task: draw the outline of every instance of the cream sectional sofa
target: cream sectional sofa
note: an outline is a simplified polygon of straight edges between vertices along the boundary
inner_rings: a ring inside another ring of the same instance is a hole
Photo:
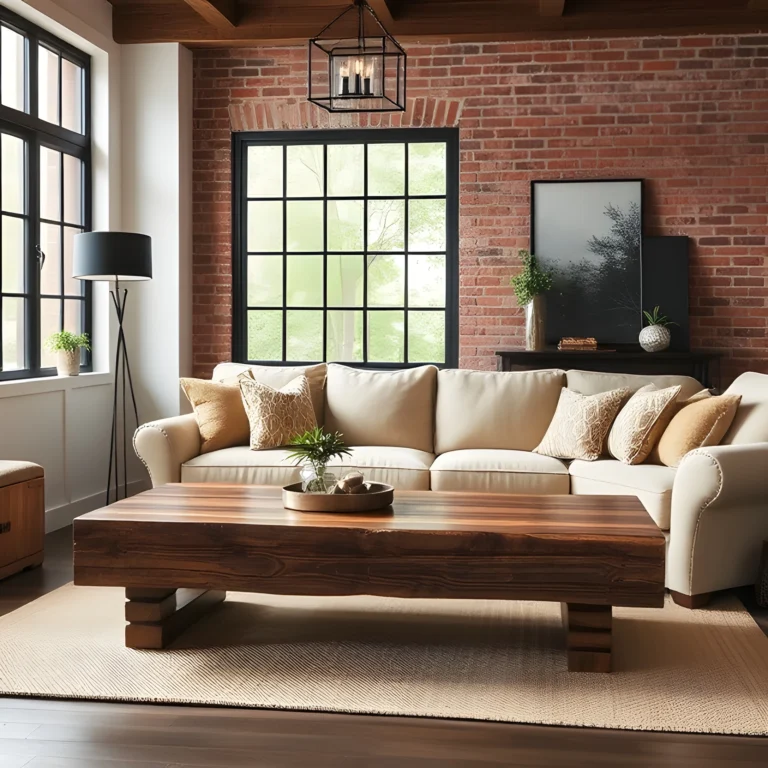
[[[397,489],[539,494],[613,494],[638,496],[668,540],[667,587],[681,595],[695,596],[755,581],[762,540],[768,538],[768,376],[749,372],[738,378],[727,391],[743,396],[736,418],[722,445],[690,452],[677,469],[651,464],[629,466],[607,457],[596,462],[559,460],[533,453],[549,425],[563,386],[587,395],[627,386],[632,392],[651,381],[661,387],[681,384],[681,400],[702,389],[696,379],[674,376],[653,377],[560,370],[505,373],[437,369],[430,367],[388,372],[361,371],[333,364],[328,366],[324,398],[324,427],[343,432],[354,454],[334,466],[359,466],[369,478],[394,485]],[[171,482],[208,482],[283,485],[298,481],[298,471],[282,449],[254,451],[242,445],[200,455],[201,440],[193,414],[147,423],[137,430],[133,443],[155,486]],[[226,363],[215,368],[214,379],[225,379],[250,367],[258,379],[260,367]],[[293,366],[284,371],[286,381],[304,370]],[[270,380],[280,373],[270,366]]]

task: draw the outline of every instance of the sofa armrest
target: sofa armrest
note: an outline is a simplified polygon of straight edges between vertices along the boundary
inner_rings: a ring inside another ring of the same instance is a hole
[[[717,446],[698,449],[686,455],[679,467],[673,486],[670,534],[667,568],[667,587],[684,594],[698,594],[753,583],[756,577],[762,542],[768,535],[768,443]]]
[[[181,477],[181,464],[199,455],[201,446],[201,438],[194,414],[187,414],[151,422],[140,426],[134,434],[133,443],[135,451],[149,473],[153,487],[173,482],[179,482]]]

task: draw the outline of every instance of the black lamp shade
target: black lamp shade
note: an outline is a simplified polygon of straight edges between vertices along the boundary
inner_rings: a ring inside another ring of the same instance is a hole
[[[129,281],[148,280],[152,278],[151,238],[143,234],[120,232],[100,232],[81,233],[74,237],[73,277],[81,280],[102,281]]]

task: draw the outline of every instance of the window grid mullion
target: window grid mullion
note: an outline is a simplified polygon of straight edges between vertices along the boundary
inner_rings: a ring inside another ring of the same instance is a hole
[[[404,321],[403,329],[404,337],[403,356],[405,364],[409,362],[409,307],[408,303],[409,285],[409,217],[410,213],[409,198],[410,156],[410,143],[405,143],[404,160],[405,164],[404,175],[404,190],[406,197],[404,205]]]
[[[363,210],[363,327],[362,331],[363,337],[363,347],[362,349],[364,365],[369,362],[369,348],[368,287],[368,266],[369,226],[369,205],[368,194],[369,190],[368,179],[368,145],[364,144],[364,187]]]
[[[284,146],[282,155],[283,167],[283,217],[282,221],[283,235],[283,248],[282,291],[283,297],[282,320],[282,360],[287,361],[287,277],[288,258],[287,260],[288,243],[287,224],[288,220],[287,215],[288,210],[287,205],[287,146]]]

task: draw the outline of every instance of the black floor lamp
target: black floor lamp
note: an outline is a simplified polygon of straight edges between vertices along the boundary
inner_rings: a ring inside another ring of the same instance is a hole
[[[110,292],[118,321],[118,334],[115,358],[112,424],[106,503],[110,504],[112,479],[114,466],[115,500],[119,499],[119,439],[120,425],[118,420],[119,400],[122,408],[123,480],[123,498],[127,497],[127,465],[126,376],[137,428],[139,420],[123,324],[128,290],[119,286],[121,282],[148,280],[152,278],[151,238],[142,234],[119,232],[90,232],[76,235],[74,239],[73,277],[82,280],[115,282]]]

